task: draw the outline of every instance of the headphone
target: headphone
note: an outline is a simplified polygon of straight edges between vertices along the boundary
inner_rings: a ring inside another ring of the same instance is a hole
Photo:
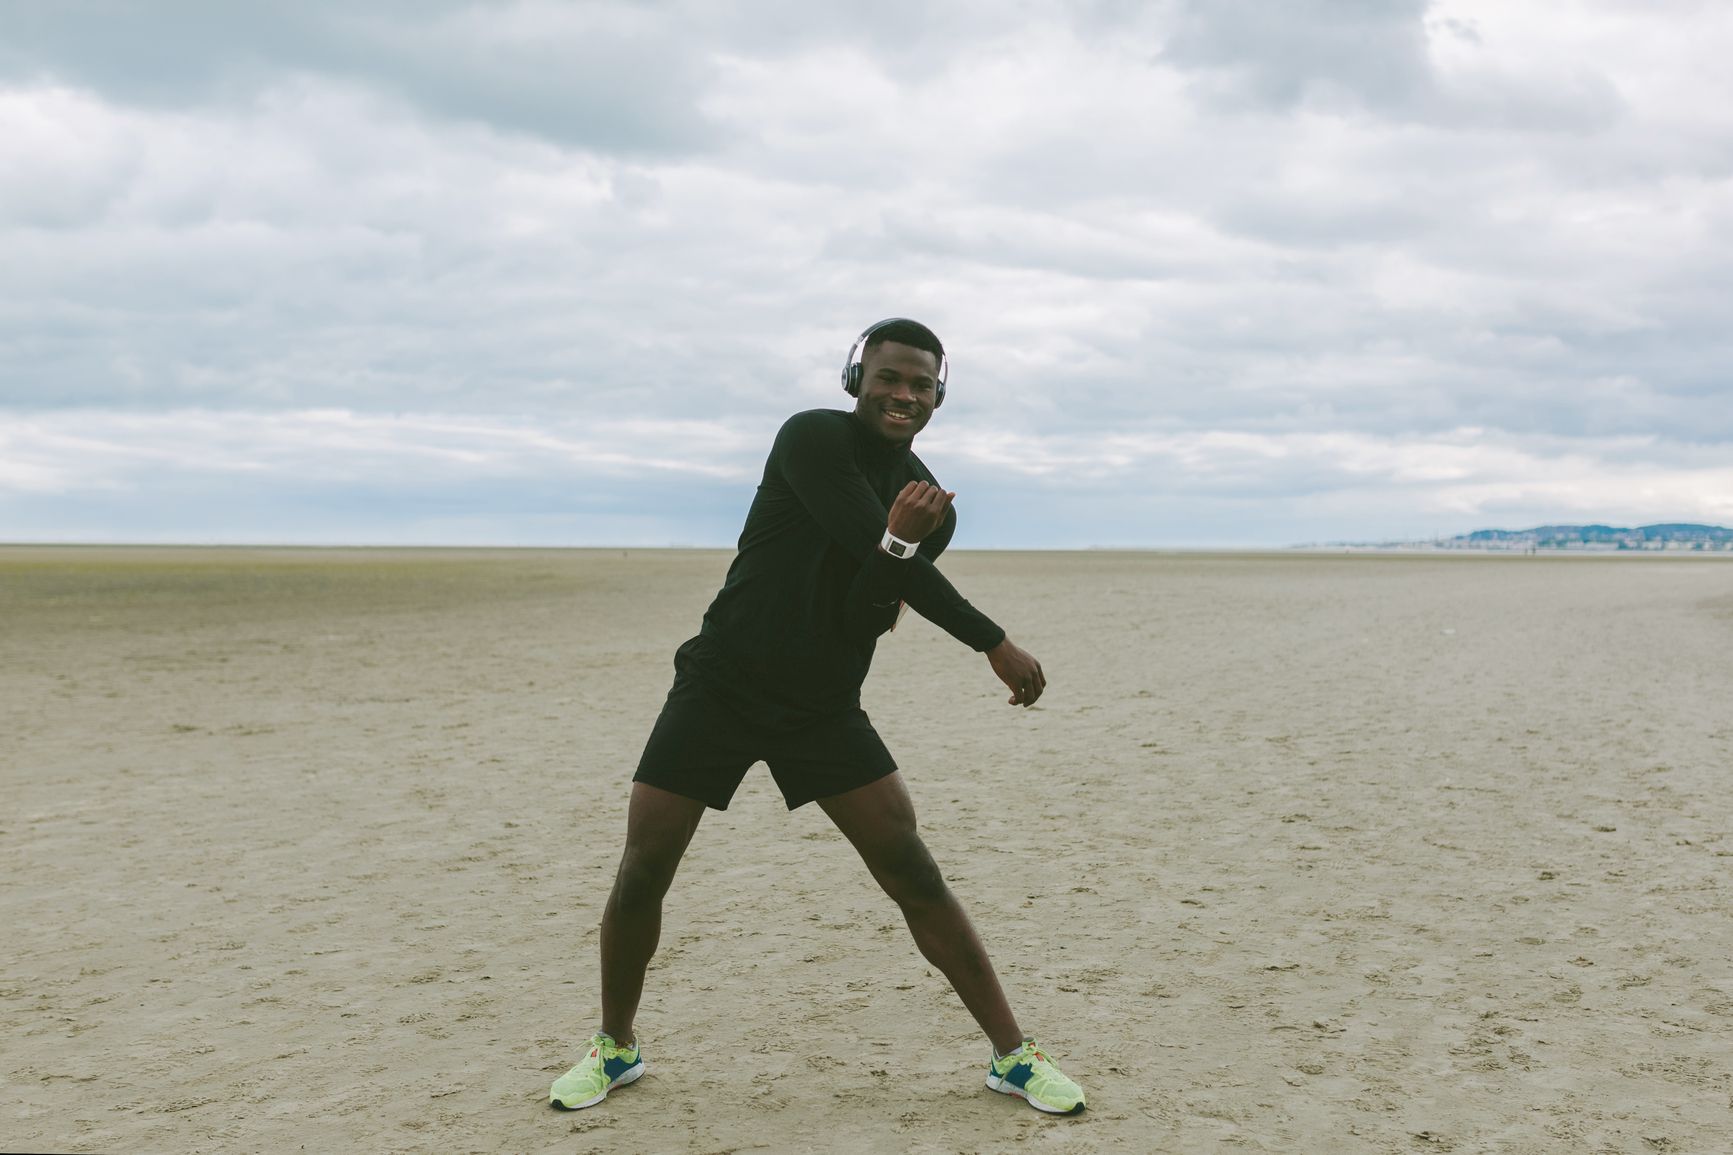
[[[842,386],[849,395],[858,397],[863,377],[863,363],[865,347],[874,334],[888,326],[899,322],[920,325],[906,318],[892,317],[877,322],[863,331],[850,348],[841,376]],[[948,361],[940,342],[938,368],[934,399],[934,409],[942,405],[945,397]]]

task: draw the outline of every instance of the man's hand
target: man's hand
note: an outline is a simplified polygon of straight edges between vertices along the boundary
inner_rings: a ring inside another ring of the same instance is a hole
[[[910,481],[898,494],[888,514],[887,527],[892,535],[903,541],[916,542],[923,540],[941,526],[955,494],[923,481]]]
[[[1046,684],[1041,665],[1033,656],[1014,644],[1007,638],[985,653],[994,672],[1013,692],[1008,704],[1030,706],[1041,696]]]

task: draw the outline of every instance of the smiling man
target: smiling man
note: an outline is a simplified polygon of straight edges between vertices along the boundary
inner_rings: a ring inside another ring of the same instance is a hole
[[[947,977],[994,1047],[986,1084],[1049,1113],[1072,1114],[1084,1109],[1084,1094],[1019,1027],[977,934],[917,831],[914,808],[896,765],[859,704],[877,636],[893,626],[903,602],[985,657],[1016,705],[1031,706],[1046,687],[1040,664],[962,597],[933,564],[949,543],[957,522],[951,499],[910,447],[944,399],[946,358],[936,335],[917,322],[891,318],[863,332],[844,363],[844,387],[856,398],[853,411],[813,410],[790,417],[775,440],[724,584],[705,614],[700,632],[675,652],[676,678],[636,771],[629,807],[626,846],[601,927],[602,1023],[580,1062],[551,1086],[550,1100],[566,1109],[592,1106],[646,1070],[633,1026],[646,972],[659,940],[662,902],[706,807],[725,809],[750,765],[765,760],[790,810],[814,800],[856,848],[874,878],[900,907],[921,954]]]

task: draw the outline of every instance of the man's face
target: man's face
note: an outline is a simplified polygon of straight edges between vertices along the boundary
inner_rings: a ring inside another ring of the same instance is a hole
[[[932,414],[937,386],[938,360],[933,353],[887,340],[866,352],[863,359],[863,377],[854,412],[878,435],[893,443],[907,443],[926,425]]]

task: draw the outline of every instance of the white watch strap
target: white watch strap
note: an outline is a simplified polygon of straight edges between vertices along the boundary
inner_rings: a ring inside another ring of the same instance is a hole
[[[896,558],[906,559],[914,555],[918,543],[906,541],[896,537],[887,529],[879,546],[887,553]]]

